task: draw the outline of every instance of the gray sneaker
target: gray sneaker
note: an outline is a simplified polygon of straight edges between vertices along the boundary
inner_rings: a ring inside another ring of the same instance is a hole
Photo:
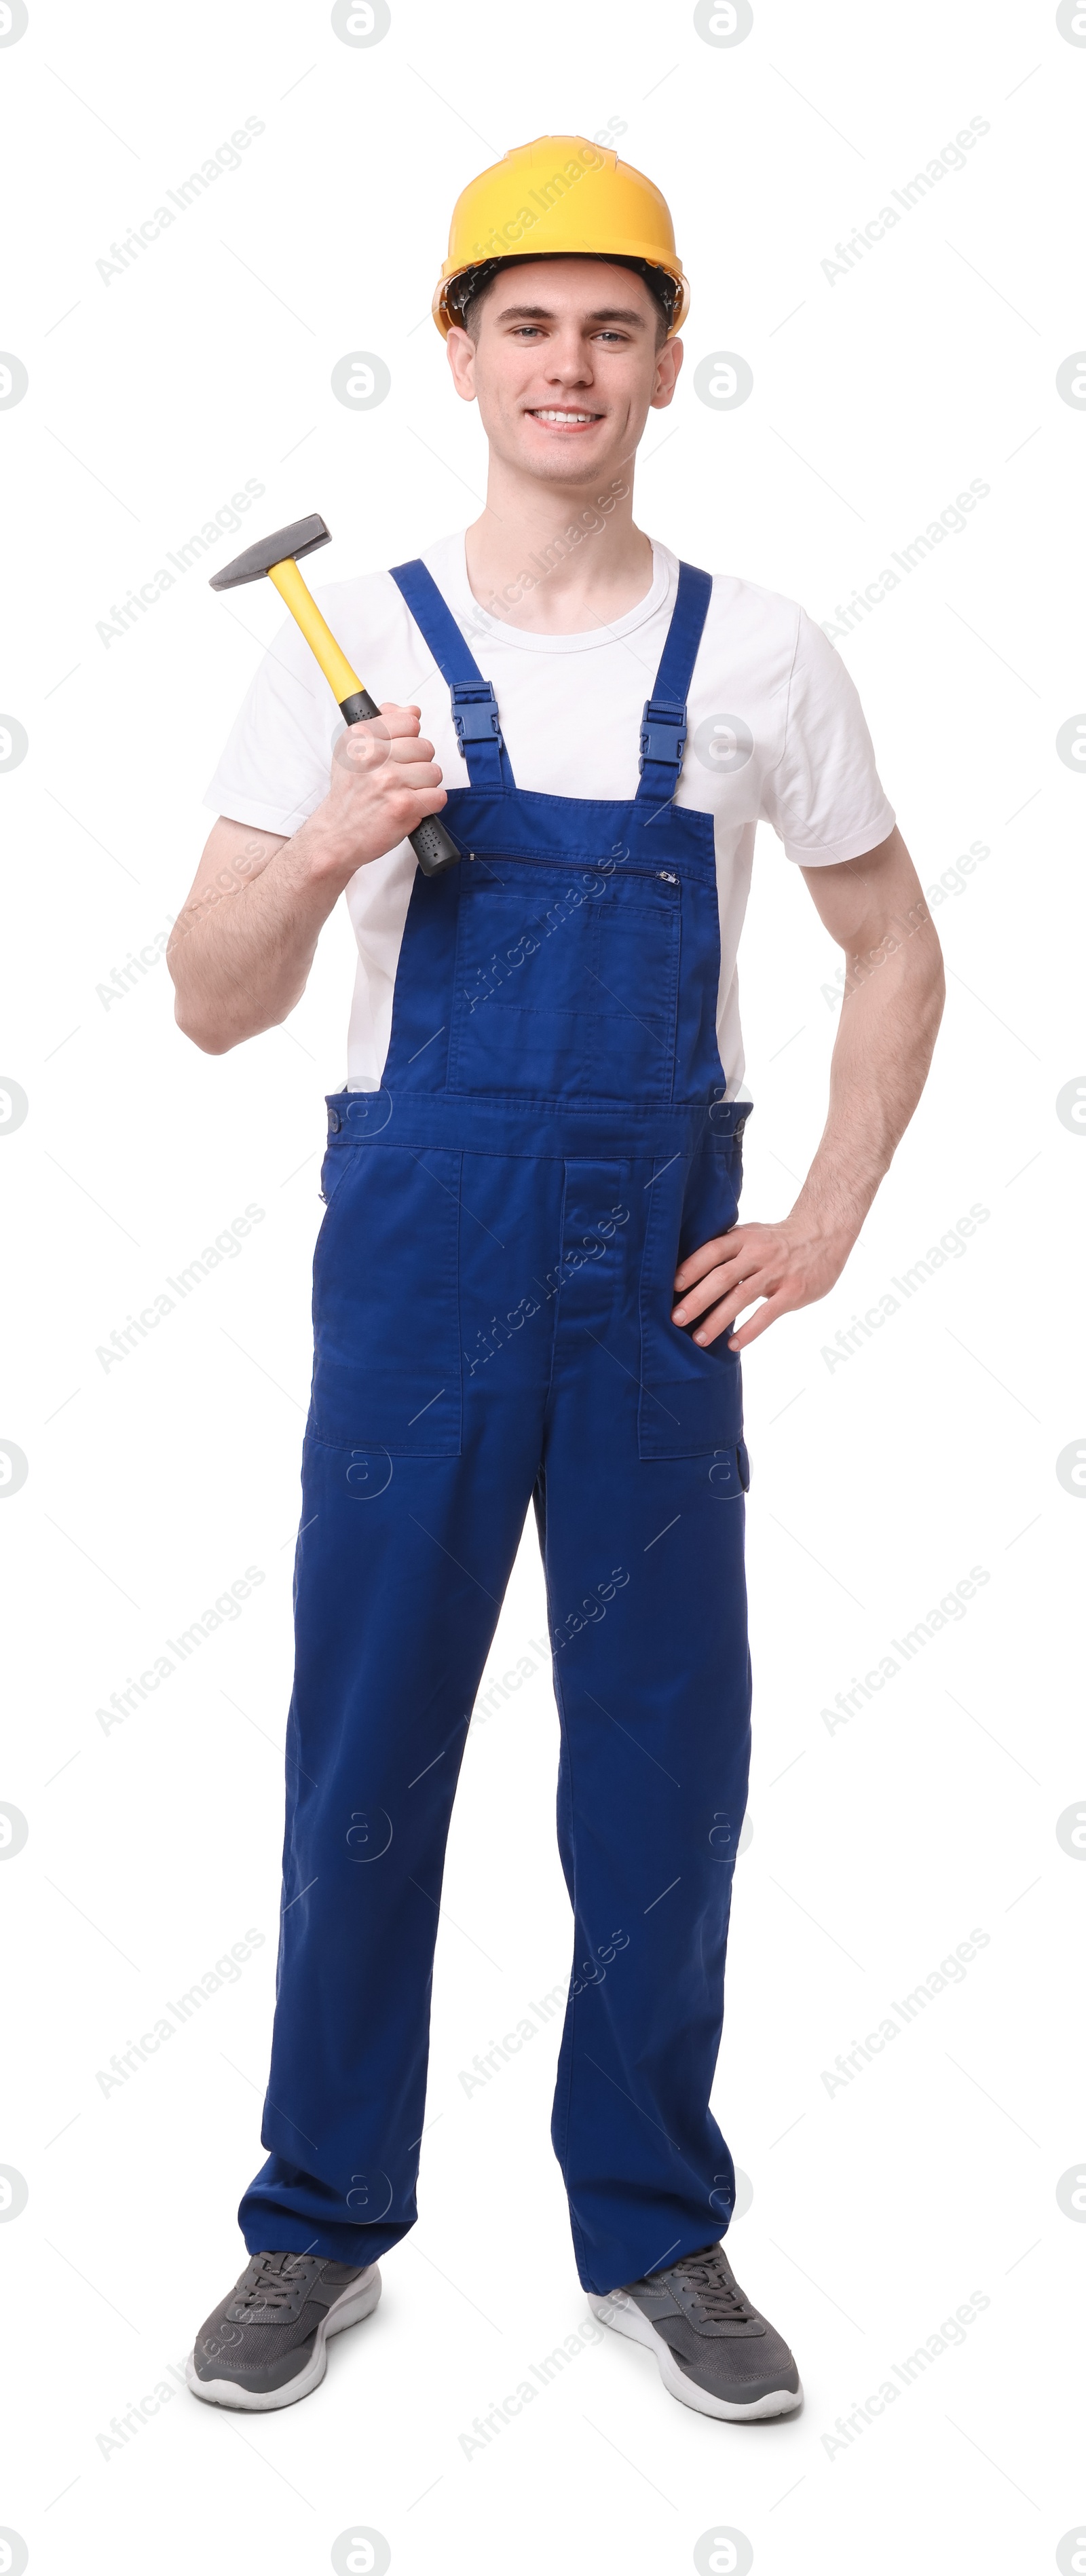
[[[361,2269],[322,2258],[286,2252],[255,2252],[233,2290],[205,2320],[186,2365],[187,2382],[194,2395],[207,2402],[248,2411],[267,2411],[288,2405],[308,2395],[326,2375],[328,2338],[372,2313],[381,2294],[381,2278],[376,2264]]]
[[[589,2306],[601,2321],[653,2351],[666,2387],[680,2402],[707,2415],[729,2421],[747,2421],[792,2413],[803,2403],[797,2366],[787,2345],[740,2290],[722,2247],[715,2243],[643,2279],[602,2296],[590,2295]]]

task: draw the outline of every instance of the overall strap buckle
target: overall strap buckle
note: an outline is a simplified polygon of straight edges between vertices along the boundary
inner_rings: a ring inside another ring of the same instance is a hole
[[[492,682],[479,680],[474,682],[455,682],[451,684],[450,694],[453,720],[461,752],[466,757],[464,744],[496,740],[501,742],[501,729],[496,697]]]
[[[676,780],[681,769],[687,737],[687,716],[686,707],[651,699],[644,704],[641,727],[639,772],[643,774],[647,763],[675,770]]]
[[[640,778],[636,801],[643,817],[654,822],[676,796],[687,738],[687,700],[713,586],[710,575],[681,562],[675,603],[653,690],[643,709],[640,743]]]

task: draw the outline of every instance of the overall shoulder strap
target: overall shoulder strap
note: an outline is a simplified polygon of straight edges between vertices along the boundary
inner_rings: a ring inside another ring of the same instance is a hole
[[[640,781],[637,793],[638,802],[651,802],[657,807],[672,800],[681,770],[687,734],[686,702],[712,590],[712,576],[682,561],[674,609],[651,697],[644,704],[640,742]]]
[[[391,568],[391,573],[450,691],[453,721],[473,789],[512,790],[515,784],[501,731],[496,698],[492,684],[483,678],[460,629],[436,583],[420,558]]]

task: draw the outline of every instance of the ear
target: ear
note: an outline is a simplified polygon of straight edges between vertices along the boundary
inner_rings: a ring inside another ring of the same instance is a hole
[[[455,388],[461,399],[470,402],[476,399],[474,375],[476,354],[475,344],[463,326],[453,325],[449,330],[446,341],[446,352]]]
[[[653,391],[650,401],[650,408],[667,408],[671,403],[685,354],[681,339],[675,338],[665,342],[657,355],[656,374]]]

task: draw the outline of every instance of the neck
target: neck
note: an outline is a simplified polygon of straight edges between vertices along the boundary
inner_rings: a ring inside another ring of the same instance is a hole
[[[474,597],[496,618],[522,628],[565,635],[605,626],[626,615],[650,589],[652,581],[652,543],[633,521],[633,457],[617,463],[614,471],[559,486],[526,476],[491,454],[485,510],[466,533],[467,574]]]

